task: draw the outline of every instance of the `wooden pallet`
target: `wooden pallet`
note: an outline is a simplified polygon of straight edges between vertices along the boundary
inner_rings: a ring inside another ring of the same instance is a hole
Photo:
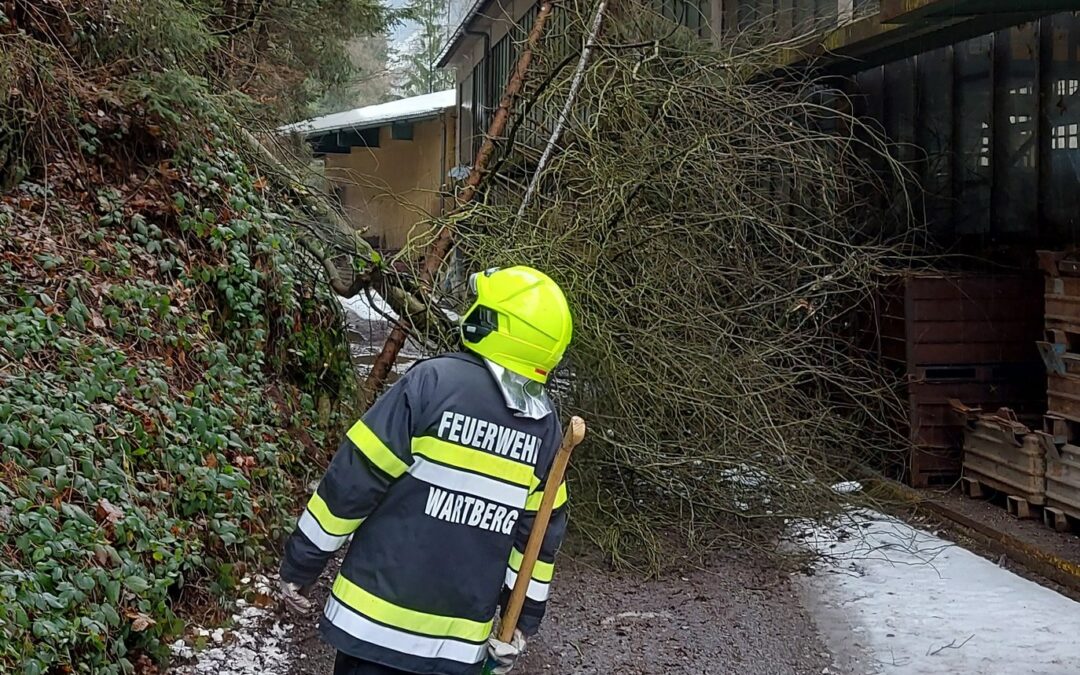
[[[961,477],[961,489],[964,496],[974,499],[984,499],[991,496],[983,487],[981,482],[968,476]]]
[[[1076,444],[1080,439],[1080,422],[1064,417],[1056,413],[1052,413],[1044,416],[1043,421],[1043,432],[1052,437],[1052,442],[1059,446],[1068,443]]]
[[[1021,520],[1038,518],[1042,512],[1044,505],[1033,503],[1023,496],[1009,494],[1009,487],[983,476],[977,476],[969,473],[961,478],[961,487],[964,495],[973,499],[988,499],[996,495],[1004,495],[1006,509],[1009,514]]]
[[[1044,332],[1047,342],[1061,347],[1063,352],[1075,354],[1080,353],[1080,326],[1051,320],[1047,320],[1047,325]]]
[[[1044,506],[1033,504],[1023,497],[1012,495],[1006,495],[1006,508],[1009,514],[1019,519],[1031,519],[1036,518]]]
[[[1043,521],[1046,526],[1059,532],[1072,532],[1076,530],[1076,520],[1068,515],[1065,510],[1050,506],[1043,507]]]

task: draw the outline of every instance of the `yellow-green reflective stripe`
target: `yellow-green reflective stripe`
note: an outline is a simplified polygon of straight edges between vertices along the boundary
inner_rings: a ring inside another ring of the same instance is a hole
[[[412,453],[458,468],[464,469],[526,487],[532,486],[533,468],[526,464],[474,449],[444,441],[433,437],[420,437],[412,440]]]
[[[542,561],[538,559],[535,563],[531,579],[549,584],[553,579],[554,573],[554,564]],[[519,572],[523,559],[523,553],[513,547],[509,562],[509,566],[515,573]]]
[[[408,465],[393,453],[371,430],[362,420],[352,426],[346,435],[350,441],[378,468],[393,478],[398,478],[407,471]]]
[[[311,497],[307,505],[308,509],[325,532],[334,536],[346,536],[354,532],[363,519],[348,519],[335,516],[321,496],[316,491]]]
[[[538,491],[531,494],[528,498],[524,508],[529,511],[538,511],[541,505],[544,495],[544,491]],[[565,482],[560,485],[557,492],[553,508],[559,508],[567,503],[568,497],[567,490]]]
[[[370,593],[339,574],[333,586],[333,592],[339,601],[367,617],[385,625],[428,636],[444,638],[455,638],[481,644],[491,633],[493,621],[481,622],[426,613],[397,606]]]

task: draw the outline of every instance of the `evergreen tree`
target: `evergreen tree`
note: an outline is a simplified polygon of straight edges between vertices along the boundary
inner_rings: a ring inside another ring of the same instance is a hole
[[[353,72],[351,77],[329,88],[326,92],[312,107],[311,115],[317,116],[385,102],[393,98],[393,76],[390,63],[390,50],[387,34],[382,34],[371,37],[358,37],[350,41],[346,47]]]
[[[451,21],[451,0],[416,0],[410,7],[413,20],[417,23],[417,30],[410,36],[401,52],[398,66],[400,71],[399,90],[404,97],[431,93],[454,87],[455,78],[452,71],[438,69],[435,62],[446,45],[452,30]]]
[[[352,86],[361,91],[360,83],[369,75],[375,75],[385,69],[386,47],[379,63],[377,41],[373,52],[375,64],[366,63],[356,39],[368,37],[385,40],[386,33],[407,14],[388,5],[382,0],[291,0],[287,2],[273,2],[265,0],[189,0],[181,4],[175,0],[116,0],[121,5],[130,6],[132,13],[139,13],[144,24],[160,27],[193,24],[209,37],[205,42],[210,48],[206,60],[209,79],[223,89],[238,90],[262,105],[268,118],[288,121],[310,116],[323,99],[344,98]]]

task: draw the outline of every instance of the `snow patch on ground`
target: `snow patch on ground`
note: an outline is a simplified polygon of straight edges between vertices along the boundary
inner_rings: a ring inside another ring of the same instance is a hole
[[[186,638],[178,640],[170,646],[175,658],[187,662],[169,669],[171,673],[179,675],[202,675],[210,673],[224,675],[287,675],[292,672],[292,655],[289,648],[292,643],[293,624],[279,622],[271,608],[277,604],[276,589],[269,578],[261,576],[245,580],[242,592],[251,594],[255,599],[255,605],[238,598],[230,627],[212,629],[199,628]]]
[[[799,525],[796,534],[811,550],[828,557],[807,582],[828,618],[819,615],[819,623],[830,642],[842,639],[862,650],[868,658],[867,673],[888,674],[950,675],[954,673],[1008,673],[1012,675],[1062,675],[1080,673],[1080,605],[1059,593],[1027,580],[944,539],[916,529],[899,520],[874,512],[860,511],[826,526]],[[838,652],[846,645],[829,645]],[[839,620],[849,625],[841,627],[833,624]]]
[[[339,298],[342,306],[359,320],[369,322],[374,320],[385,321],[389,318],[396,319],[397,315],[381,296],[373,292],[370,299],[365,293],[361,293],[351,298]]]
[[[862,484],[856,481],[844,481],[832,485],[831,489],[838,494],[851,494],[859,492],[863,489]]]
[[[358,376],[365,378],[370,374],[375,356],[379,353],[392,329],[391,320],[396,321],[398,316],[385,301],[382,297],[375,293],[369,298],[365,292],[350,298],[338,298],[346,314],[346,324],[350,333],[350,348]],[[407,339],[392,370],[395,374],[400,375],[417,359],[421,357],[423,350],[411,339]]]
[[[392,367],[390,371],[398,376],[404,375],[414,364],[414,357],[408,356],[399,356]],[[369,376],[374,367],[369,363],[358,363],[354,369],[358,376],[365,378]]]

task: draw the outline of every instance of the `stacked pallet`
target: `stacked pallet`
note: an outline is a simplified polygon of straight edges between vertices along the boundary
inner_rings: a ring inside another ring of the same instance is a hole
[[[974,498],[988,496],[987,489],[1006,494],[1006,505],[1010,513],[1020,518],[1031,518],[1038,509],[1045,506],[1048,445],[1042,433],[1035,432],[1019,421],[1012,410],[1004,407],[989,415],[968,407],[957,401],[952,401],[951,405],[964,427],[962,487],[967,495]]]
[[[989,411],[1006,406],[1023,415],[1040,415],[1045,409],[1045,381],[1035,343],[1042,331],[1041,280],[1038,275],[932,274],[910,272],[894,279],[880,300],[878,319],[879,350],[884,361],[905,378],[908,404],[908,434],[912,447],[902,470],[903,480],[915,487],[951,485],[960,479],[962,463],[963,425],[957,423],[951,412],[950,400],[958,400]]]
[[[1038,344],[1046,367],[1048,411],[1045,417],[1044,432],[1052,438],[1047,455],[1046,480],[1046,520],[1060,529],[1065,527],[1067,518],[1080,519],[1080,258],[1065,253],[1041,251],[1038,256],[1045,275],[1045,340]]]

